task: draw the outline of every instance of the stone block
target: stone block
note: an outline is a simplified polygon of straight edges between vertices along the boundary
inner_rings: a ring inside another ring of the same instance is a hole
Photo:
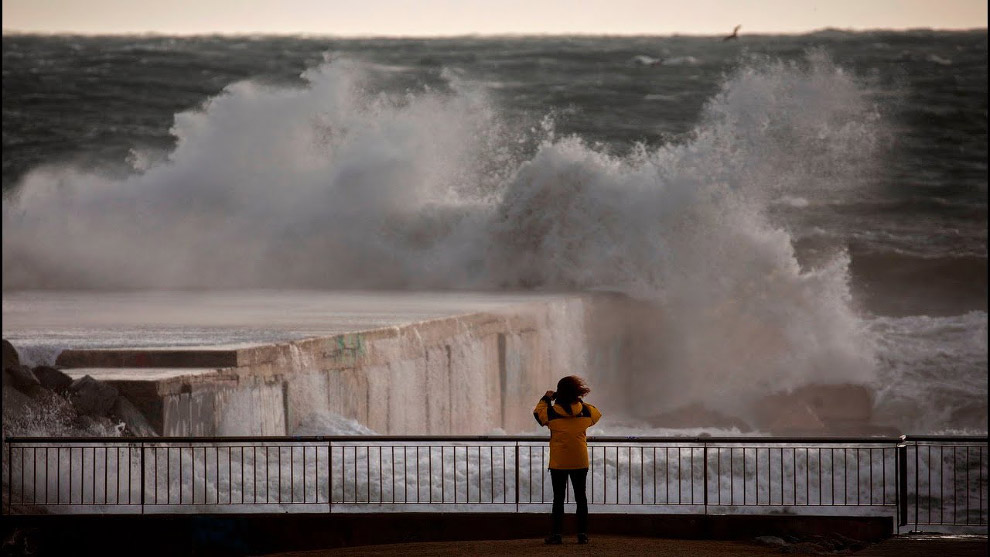
[[[532,415],[532,410],[540,396],[546,391],[554,388],[555,382],[550,380],[545,359],[539,348],[539,338],[536,330],[529,330],[505,336],[504,373],[504,390],[502,394],[503,414],[502,427],[511,432],[531,431],[535,425]]]
[[[389,414],[388,418],[389,426],[388,430],[389,434],[421,434],[427,430],[426,369],[425,357],[413,360],[405,360],[392,363],[388,366],[389,374]]]
[[[331,411],[328,400],[329,388],[327,374],[309,371],[304,373],[299,373],[285,376],[284,382],[285,388],[283,396],[286,397],[285,409],[287,427],[290,432],[294,431],[303,423],[311,419],[314,414],[321,414]]]
[[[425,376],[426,386],[425,400],[427,415],[427,428],[426,433],[436,435],[450,433],[450,418],[449,411],[451,402],[450,379],[451,374],[450,353],[449,345],[427,347],[425,355],[426,377]]]
[[[500,427],[501,401],[490,398],[493,391],[492,384],[498,381],[498,365],[494,347],[495,337],[490,335],[487,340],[466,336],[451,346],[451,401],[449,421],[452,434],[486,434],[493,428]]]
[[[335,369],[327,371],[327,388],[328,406],[329,410],[346,418],[355,420],[365,425],[369,424],[368,412],[369,390],[366,370],[362,369],[350,368],[346,369]]]
[[[390,391],[388,383],[390,374],[387,366],[371,366],[364,368],[368,387],[368,412],[366,425],[374,431],[384,434],[390,434],[389,427]]]

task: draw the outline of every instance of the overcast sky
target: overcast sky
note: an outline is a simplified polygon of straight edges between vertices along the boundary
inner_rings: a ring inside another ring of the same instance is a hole
[[[987,0],[280,0],[2,0],[3,31],[31,32],[204,34],[209,33],[266,33],[285,34],[423,36],[479,34],[722,34],[741,24],[743,33],[797,33],[830,27],[846,29],[899,29],[925,27],[940,29],[987,28]]]

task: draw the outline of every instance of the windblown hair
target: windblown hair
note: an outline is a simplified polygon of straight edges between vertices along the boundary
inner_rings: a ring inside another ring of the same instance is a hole
[[[577,401],[589,393],[592,390],[587,386],[582,378],[572,375],[560,379],[557,385],[555,396],[555,400],[558,404],[567,405]]]

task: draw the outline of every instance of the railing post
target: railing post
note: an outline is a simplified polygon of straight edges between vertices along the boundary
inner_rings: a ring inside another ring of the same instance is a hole
[[[515,494],[516,512],[519,513],[519,498],[520,498],[519,481],[520,475],[519,444],[517,440],[515,443],[515,479],[514,486]]]
[[[12,477],[13,468],[12,451],[12,444],[8,442],[7,445],[8,481],[8,489],[7,508],[8,512],[12,514],[13,505],[12,504],[12,484],[13,486]]]
[[[708,514],[709,493],[708,492],[708,447],[706,441],[703,445],[703,490],[704,510],[704,514]]]
[[[902,443],[897,445],[896,450],[897,485],[896,494],[896,500],[898,511],[898,523],[897,521],[898,532],[900,527],[907,525],[908,518],[907,501],[907,445]]]
[[[333,514],[333,441],[327,441],[327,514]],[[382,473],[380,469],[378,473]]]
[[[143,442],[139,444],[140,458],[139,458],[141,470],[140,479],[141,485],[140,490],[141,514],[145,514],[145,497],[146,493],[145,482],[145,455],[144,444]],[[95,466],[95,455],[94,457],[94,468]],[[95,484],[94,489],[95,491]]]
[[[920,485],[919,481],[920,457],[920,448],[917,441],[914,442],[915,450],[915,505],[914,509],[915,513],[915,527],[913,531],[918,532],[918,527],[920,504]]]

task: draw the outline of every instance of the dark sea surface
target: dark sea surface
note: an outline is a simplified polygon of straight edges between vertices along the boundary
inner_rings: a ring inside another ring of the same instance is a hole
[[[284,37],[101,37],[4,35],[3,92],[4,290],[190,288],[615,289],[668,302],[701,339],[718,337],[733,319],[713,324],[702,301],[711,294],[716,314],[734,306],[744,320],[762,319],[781,330],[823,331],[822,355],[785,388],[866,357],[886,416],[921,431],[987,431],[987,31],[968,32],[821,32],[797,36],[745,36],[727,43],[711,37],[543,37],[351,40]],[[872,342],[867,352],[849,344],[865,334]],[[686,354],[687,367],[708,365]],[[836,380],[855,380],[855,372],[841,372]]]

